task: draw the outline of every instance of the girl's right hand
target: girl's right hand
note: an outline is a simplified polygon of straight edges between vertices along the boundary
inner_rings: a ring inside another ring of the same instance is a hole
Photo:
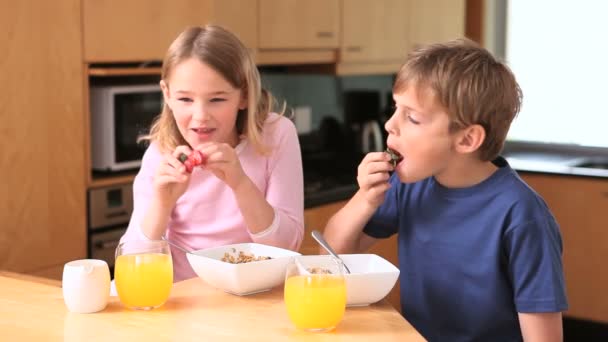
[[[191,174],[186,171],[186,168],[178,158],[182,153],[188,155],[191,153],[191,149],[187,146],[182,145],[177,147],[172,153],[165,154],[163,160],[157,169],[154,179],[154,188],[157,198],[163,206],[172,207],[174,206],[178,199],[187,189],[190,179]]]
[[[376,208],[384,201],[385,195],[391,185],[388,181],[390,177],[389,172],[394,170],[394,168],[390,162],[390,156],[384,152],[371,152],[366,155],[358,167],[357,181],[364,199],[368,202],[370,206]]]

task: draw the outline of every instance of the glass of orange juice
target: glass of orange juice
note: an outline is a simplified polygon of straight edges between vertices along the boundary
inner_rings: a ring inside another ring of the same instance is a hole
[[[117,247],[114,273],[116,289],[121,302],[128,308],[148,310],[162,306],[169,297],[173,282],[173,269],[170,248],[166,241],[158,240],[140,240],[123,242]]]
[[[346,305],[346,286],[344,276],[344,266],[341,261],[330,256],[304,256],[294,258],[287,268],[284,290],[284,298],[289,318],[297,328],[308,331],[317,332],[323,332],[333,330],[343,318]]]

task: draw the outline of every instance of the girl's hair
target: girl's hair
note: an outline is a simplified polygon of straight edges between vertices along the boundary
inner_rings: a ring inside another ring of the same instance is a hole
[[[445,109],[450,117],[450,132],[478,123],[485,129],[486,137],[479,150],[481,159],[486,161],[495,159],[502,149],[511,123],[521,108],[522,92],[512,72],[505,64],[498,61],[487,51],[469,39],[459,39],[442,44],[434,44],[421,47],[411,52],[405,63],[398,72],[393,89],[393,93],[400,93],[413,86],[423,94],[425,89],[430,91],[435,101]]]
[[[241,90],[247,100],[247,108],[238,112],[236,126],[239,135],[245,135],[259,153],[264,154],[268,152],[268,147],[263,145],[262,138],[263,128],[268,115],[275,103],[275,99],[270,92],[262,88],[259,73],[253,58],[248,49],[234,34],[219,26],[209,25],[202,27],[190,27],[183,31],[170,45],[163,62],[161,78],[167,82],[175,66],[182,62],[191,58],[195,58],[212,68],[220,74],[234,87]],[[149,134],[139,138],[139,140],[148,140],[157,142],[161,150],[172,151],[179,145],[184,145],[188,144],[179,131],[170,107],[165,103],[161,112],[152,125]],[[282,116],[286,108],[284,103],[279,113]]]

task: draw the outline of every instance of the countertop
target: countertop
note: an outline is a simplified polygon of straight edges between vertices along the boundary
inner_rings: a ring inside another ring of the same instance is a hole
[[[597,177],[608,178],[608,150],[600,148],[586,148],[577,146],[569,145],[533,144],[523,144],[511,143],[506,146],[503,155],[514,170],[521,171],[536,172],[563,175],[576,176]]]
[[[149,341],[224,341],[229,340],[238,341],[285,340],[310,341],[425,341],[422,337],[404,318],[385,301],[370,306],[347,308],[344,318],[335,330],[329,333],[315,334],[297,330],[288,319],[283,299],[283,291],[280,286],[268,292],[242,297],[229,294],[212,288],[198,278],[175,283],[169,300],[160,308],[149,311],[135,311],[123,308],[117,297],[112,297],[105,310],[91,314],[77,314],[68,312],[64,304],[60,283],[6,272],[0,272],[0,334],[3,340],[44,341],[124,341],[128,340]]]

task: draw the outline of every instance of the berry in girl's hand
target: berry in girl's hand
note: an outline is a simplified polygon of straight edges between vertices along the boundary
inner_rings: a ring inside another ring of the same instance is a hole
[[[183,153],[179,155],[178,159],[183,163],[186,168],[187,172],[191,173],[194,168],[195,167],[204,164],[206,160],[206,157],[199,151],[194,150],[196,151],[192,151],[189,155],[187,155]]]

